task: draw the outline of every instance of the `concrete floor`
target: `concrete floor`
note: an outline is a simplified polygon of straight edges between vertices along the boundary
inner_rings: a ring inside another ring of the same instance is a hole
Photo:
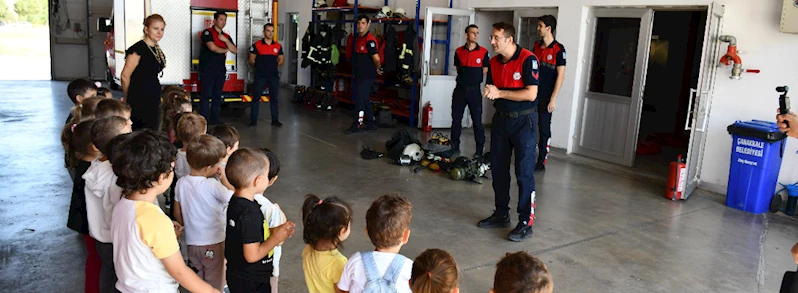
[[[366,209],[375,198],[386,193],[399,193],[409,198],[415,208],[410,241],[402,250],[403,255],[413,258],[427,248],[444,248],[455,257],[461,270],[460,285],[462,292],[487,292],[491,286],[496,262],[507,252],[528,251],[546,261],[555,281],[555,292],[777,292],[784,271],[796,269],[788,250],[798,239],[798,220],[782,215],[753,215],[724,207],[722,196],[700,192],[685,202],[672,202],[661,197],[665,186],[662,182],[581,162],[559,153],[554,155],[545,174],[538,175],[538,210],[534,236],[526,242],[514,243],[504,240],[509,229],[484,230],[476,228],[475,222],[491,213],[493,206],[492,186],[453,181],[444,175],[426,172],[414,174],[410,168],[391,165],[382,160],[365,161],[357,154],[366,145],[381,149],[394,130],[382,129],[373,134],[342,135],[351,120],[343,114],[306,110],[285,102],[281,105],[283,128],[273,128],[268,125],[268,107],[263,108],[263,121],[257,129],[246,128],[245,119],[227,121],[238,128],[242,135],[241,146],[270,148],[278,154],[283,164],[279,180],[267,193],[268,197],[282,206],[291,220],[299,220],[301,202],[305,194],[336,195],[348,201],[354,210],[353,232],[342,251],[347,256],[356,251],[373,249],[364,232]],[[59,133],[70,105],[63,82],[0,82],[0,240],[0,287],[10,292],[82,292],[85,254],[82,239],[65,226],[72,182],[63,167]],[[299,226],[296,235],[285,244],[281,268],[280,292],[306,292],[301,263],[302,238]],[[466,155],[473,152],[471,131],[467,131],[463,138]]]

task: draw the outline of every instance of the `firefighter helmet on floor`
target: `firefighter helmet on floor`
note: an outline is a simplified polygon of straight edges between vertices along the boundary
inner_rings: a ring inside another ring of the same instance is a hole
[[[406,146],[405,147],[403,151],[403,155],[405,155],[409,156],[412,160],[416,161],[420,161],[422,158],[424,154],[424,152],[418,144],[414,143],[413,143]]]

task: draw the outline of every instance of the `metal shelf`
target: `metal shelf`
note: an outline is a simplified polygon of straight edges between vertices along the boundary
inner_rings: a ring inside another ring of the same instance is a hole
[[[315,20],[312,22],[317,23],[353,23],[356,21],[352,20],[347,20],[331,19],[327,19],[325,20]]]
[[[343,19],[343,15],[339,15],[337,19],[331,19],[319,20],[321,13],[330,12],[347,12],[357,14],[361,12],[372,13],[380,11],[382,7],[364,6],[358,4],[358,0],[354,0],[354,5],[338,7],[332,7],[312,8],[311,23],[354,23],[354,20]],[[376,83],[388,86],[396,86],[401,88],[410,89],[410,107],[409,111],[405,109],[390,109],[393,115],[399,117],[406,118],[410,127],[416,127],[416,112],[418,108],[418,98],[416,93],[419,88],[418,77],[414,73],[413,78],[413,84],[409,86],[397,84],[386,84],[384,80],[377,80]],[[419,28],[424,23],[424,19],[418,19],[421,15],[420,0],[415,0],[415,12],[416,18],[372,19],[372,22],[383,24],[410,25],[415,25],[415,31],[419,34],[423,34]],[[448,21],[440,20],[433,20],[432,25],[447,25],[449,28],[451,25]],[[344,77],[353,78],[353,75],[341,73],[334,74],[339,77]],[[446,44],[448,47],[448,41],[442,40],[432,40],[437,44]],[[345,98],[336,96],[339,101],[349,104],[352,101],[347,101]],[[384,0],[384,5],[388,5],[388,0]],[[311,78],[311,87],[313,87],[313,79]],[[449,7],[453,6],[450,0]]]
[[[386,83],[385,80],[381,79],[376,79],[374,84],[380,84],[388,86],[394,86],[400,88],[408,89],[412,89],[415,87],[411,86],[404,85],[397,83]],[[335,76],[339,77],[354,78],[353,74],[348,74],[336,72]]]
[[[391,24],[404,25],[415,24],[416,18],[372,18],[371,21],[377,23],[384,23]],[[433,25],[437,24],[444,25],[448,23],[447,21],[443,20],[434,20]],[[419,24],[423,25],[425,21],[424,19],[418,19]]]
[[[365,6],[361,5],[357,5],[357,0],[355,5],[351,5],[336,7],[330,7],[312,8],[313,12],[351,12],[357,10],[355,9],[365,12],[377,12],[381,10],[381,7]]]

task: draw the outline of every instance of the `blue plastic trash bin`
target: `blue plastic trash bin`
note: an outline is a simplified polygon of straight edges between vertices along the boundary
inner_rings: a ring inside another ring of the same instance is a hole
[[[738,121],[726,128],[733,138],[727,194],[726,205],[737,209],[756,214],[760,214],[769,210],[770,202],[774,194],[784,151],[786,134],[780,132],[776,123],[756,120],[744,122]]]

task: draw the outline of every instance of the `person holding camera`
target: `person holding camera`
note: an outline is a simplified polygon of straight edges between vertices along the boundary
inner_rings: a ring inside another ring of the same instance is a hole
[[[792,126],[798,125],[798,115],[791,111],[787,114],[780,114],[778,109],[776,119],[780,131],[784,133],[793,138],[798,138],[798,127],[794,128],[790,128]],[[798,264],[798,242],[792,247],[791,252],[796,264]]]

